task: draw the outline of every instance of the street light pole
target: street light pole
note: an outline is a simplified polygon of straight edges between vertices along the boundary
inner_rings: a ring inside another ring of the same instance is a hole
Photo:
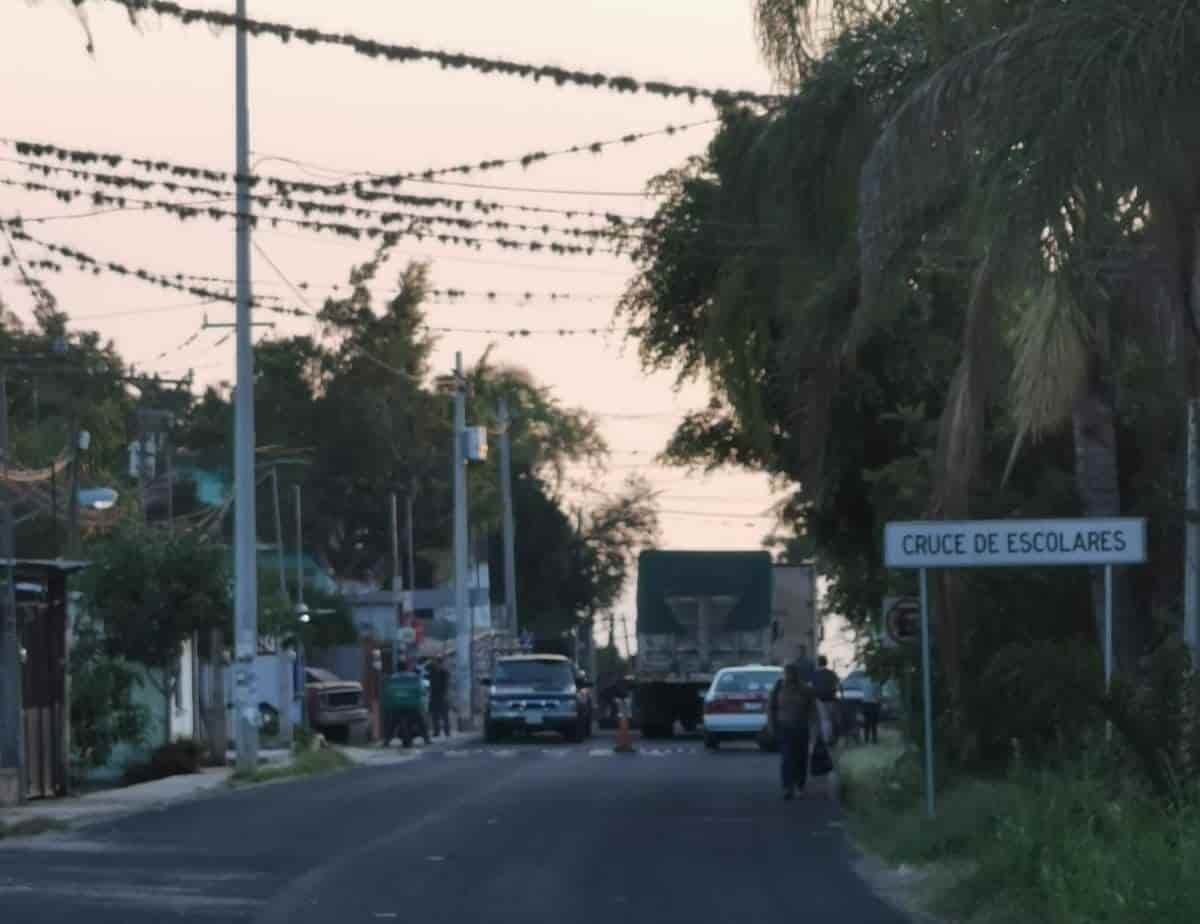
[[[503,510],[503,533],[506,630],[515,635],[518,631],[515,561],[515,525],[513,508],[511,463],[510,420],[508,404],[506,398],[501,398],[499,404],[501,483]]]
[[[468,523],[465,442],[466,419],[465,396],[465,382],[462,364],[462,355],[459,351],[456,355],[454,378],[453,475],[454,513],[454,594],[456,614],[456,637],[455,662],[457,710],[461,730],[470,729],[473,723],[471,711],[472,694],[470,612],[468,602]]]
[[[235,630],[236,672],[235,678],[237,771],[251,774],[257,767],[258,735],[255,696],[254,660],[257,650],[257,575],[254,449],[255,442],[250,277],[249,119],[247,69],[246,0],[236,0],[235,68],[236,202],[236,368],[234,469],[235,477]]]
[[[297,631],[297,655],[300,690],[300,728],[306,730],[306,697],[305,650],[303,635],[305,625],[308,621],[308,612],[304,600],[303,543],[301,485],[295,484],[293,489],[295,512],[296,542],[297,546],[296,557],[297,602],[296,607],[297,616],[301,624]]]
[[[23,803],[25,796],[22,688],[19,638],[14,581],[14,528],[12,502],[6,480],[9,464],[9,445],[7,368],[0,362],[0,471],[6,478],[0,487],[2,504],[0,508],[0,555],[5,561],[5,581],[2,595],[3,615],[0,621],[0,770],[12,776],[15,800]]]

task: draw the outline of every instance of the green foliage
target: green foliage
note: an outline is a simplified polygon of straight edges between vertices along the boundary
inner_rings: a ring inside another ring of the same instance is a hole
[[[107,652],[101,628],[85,616],[77,627],[71,650],[70,668],[71,688],[71,728],[72,764],[79,769],[98,768],[108,763],[117,744],[122,741],[137,746],[143,742],[149,721],[147,710],[133,702],[132,697],[138,682],[136,669],[122,659],[111,657]]]
[[[1157,920],[1188,922],[1200,912],[1200,882],[1194,871],[1200,852],[1197,824],[1200,819],[1200,791],[1190,786],[1169,803],[1155,797],[1101,750],[1091,747],[1074,752],[1068,761],[1036,768],[1018,765],[1007,778],[998,780],[955,778],[942,781],[935,819],[926,818],[921,790],[919,758],[885,749],[855,749],[841,758],[852,833],[865,845],[894,863],[914,864],[934,872],[935,894],[922,896],[937,911],[956,919],[1008,922],[1042,921],[1069,924],[1097,921],[1135,924],[1150,914]]]
[[[82,586],[95,618],[104,626],[104,647],[108,655],[168,672],[181,653],[183,644],[196,631],[203,635],[216,626],[227,630],[230,619],[230,585],[225,548],[195,532],[169,532],[127,520],[88,550],[93,565],[83,573]]]

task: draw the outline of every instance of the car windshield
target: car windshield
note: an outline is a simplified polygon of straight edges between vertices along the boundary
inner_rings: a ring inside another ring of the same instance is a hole
[[[762,671],[742,671],[723,673],[718,679],[715,692],[722,693],[765,693],[769,691],[781,675],[782,671],[774,670],[764,670]]]
[[[547,661],[529,660],[527,661],[500,661],[496,668],[494,683],[500,685],[534,686],[543,687],[567,687],[573,682],[573,673],[569,664],[561,661]]]

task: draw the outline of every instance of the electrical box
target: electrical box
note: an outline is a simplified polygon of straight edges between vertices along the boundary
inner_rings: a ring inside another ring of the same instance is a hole
[[[464,458],[469,461],[484,461],[487,457],[487,432],[486,427],[467,427],[464,431]]]

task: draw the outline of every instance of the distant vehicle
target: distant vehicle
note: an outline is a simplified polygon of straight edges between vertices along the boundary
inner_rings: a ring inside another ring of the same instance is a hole
[[[811,565],[775,566],[767,552],[717,552],[652,550],[639,555],[637,602],[637,653],[633,684],[633,722],[647,738],[671,736],[677,724],[692,733],[704,722],[703,699],[716,674],[724,668],[755,663],[780,665],[796,656],[800,643],[815,651],[815,573]]]
[[[328,737],[350,741],[366,738],[369,721],[369,715],[362,686],[358,682],[343,680],[327,670],[315,667],[306,667],[305,675],[306,716],[310,726]]]
[[[844,700],[861,704],[863,699],[868,676],[863,670],[856,670],[849,673],[842,681],[842,695]],[[880,717],[885,720],[892,720],[898,717],[899,711],[899,697],[895,682],[889,681],[880,685],[880,698],[881,702]]]
[[[591,735],[592,713],[588,682],[567,657],[549,654],[504,655],[495,661],[494,676],[482,679],[487,689],[484,722],[484,738],[491,743],[514,731],[528,732],[555,731],[572,743]]]
[[[722,741],[755,739],[763,749],[770,749],[772,744],[767,737],[768,704],[771,691],[783,672],[781,667],[766,665],[749,665],[740,667],[723,669],[718,672],[704,698],[704,743],[709,749],[718,750]]]

